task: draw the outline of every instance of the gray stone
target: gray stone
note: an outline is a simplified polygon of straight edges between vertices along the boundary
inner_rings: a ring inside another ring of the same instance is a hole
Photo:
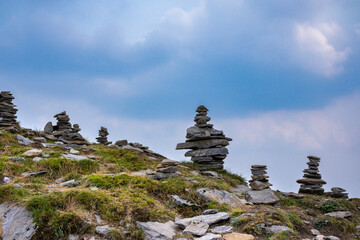
[[[207,234],[199,238],[194,238],[194,240],[219,240],[221,237],[222,236],[218,234],[208,233]]]
[[[209,149],[201,149],[189,151],[185,153],[185,156],[190,157],[194,157],[211,156],[222,155],[226,155],[228,154],[228,150],[225,148],[211,148]]]
[[[105,226],[98,226],[95,228],[95,232],[100,235],[104,236],[108,234],[110,232],[116,228],[111,227],[107,225],[103,225]]]
[[[29,140],[30,139],[24,137],[20,135],[17,135],[16,137],[19,144],[24,145],[26,146],[31,144],[34,143],[33,141]]]
[[[247,192],[251,190],[250,188],[244,185],[238,185],[238,186],[234,188],[235,187],[231,188],[231,190],[232,192],[238,195],[243,195]]]
[[[214,214],[218,213],[218,210],[216,209],[206,209],[208,210],[204,210],[202,214],[205,215]]]
[[[145,169],[147,170],[143,170],[132,172],[131,171],[131,175],[141,176],[145,176],[155,174],[155,171],[154,171],[150,169]]]
[[[85,156],[70,154],[64,154],[62,155],[64,159],[65,157],[66,159],[78,161],[88,159],[88,158],[89,157]]]
[[[182,219],[175,218],[175,224],[184,229],[185,228],[193,221],[201,221],[206,223],[209,225],[225,220],[229,219],[229,213],[224,212],[220,212],[216,214],[205,215],[201,215],[190,218]]]
[[[71,234],[69,236],[69,240],[79,240],[80,239],[79,235]]]
[[[273,225],[269,227],[267,227],[262,224],[261,228],[262,227],[264,229],[265,233],[270,234],[274,234],[286,231],[292,231],[292,229],[286,226],[277,225]]]
[[[153,222],[136,222],[139,227],[141,227],[144,233],[145,237],[146,240],[172,240],[173,238],[176,234],[176,226],[173,221],[169,221],[165,223]]]
[[[268,182],[254,181],[253,181],[249,183],[251,184],[250,185],[251,189],[256,190],[262,190],[267,188],[273,185]]]
[[[35,234],[36,230],[36,224],[33,222],[32,215],[25,207],[15,205],[15,206],[8,203],[4,203],[0,205],[0,214],[1,220],[2,234],[3,240],[24,240],[31,239],[34,234]]]
[[[19,184],[14,184],[12,185],[16,188],[21,188],[21,185]]]
[[[216,201],[222,204],[228,204],[232,207],[238,207],[243,205],[247,202],[243,199],[241,199],[235,195],[224,190],[220,190],[214,189],[213,190],[205,188],[202,188],[197,190],[197,191],[204,200],[209,201]]]
[[[335,236],[324,236],[324,238],[322,239],[327,240],[339,240],[341,239]]]
[[[211,232],[219,234],[231,233],[233,231],[233,227],[231,226],[218,226],[216,227],[212,229],[211,228]]]
[[[203,236],[207,231],[209,227],[209,225],[208,224],[201,221],[192,221],[184,230],[183,232],[185,233],[189,233],[196,236]]]
[[[52,134],[53,130],[54,130],[53,127],[52,123],[50,122],[49,122],[45,125],[44,130],[44,134]]]
[[[314,236],[321,235],[321,233],[316,229],[312,229],[310,230],[312,235]]]
[[[177,144],[176,148],[177,150],[182,149],[205,149],[218,146],[225,146],[229,145],[229,141],[225,139],[209,139],[205,140],[194,141],[182,143]]]
[[[245,197],[248,202],[255,204],[274,204],[278,202],[279,200],[279,198],[275,195],[271,189],[267,188],[268,189],[260,190],[261,191],[253,190],[249,191],[245,193]]]
[[[200,205],[192,203],[179,197],[178,195],[170,195],[173,200],[174,201],[176,205],[181,206],[194,206],[199,207]]]
[[[24,158],[22,157],[8,157],[8,161],[9,160],[13,162],[18,162],[23,163],[24,162]]]
[[[69,152],[71,154],[78,155],[80,152],[72,148],[71,148]]]
[[[305,198],[305,195],[303,195],[291,192],[281,192],[283,196],[284,195],[286,197],[292,197],[290,198],[300,199]]]
[[[10,183],[13,179],[10,177],[6,177],[6,175],[3,179],[3,182],[8,183]]]
[[[34,157],[33,160],[34,162],[38,162],[43,160],[43,158],[39,157]]]
[[[36,142],[42,143],[46,143],[46,139],[43,137],[35,137],[34,140]]]
[[[119,140],[117,141],[116,141],[114,145],[122,147],[120,146],[123,146],[128,145],[128,141],[126,140]]]
[[[75,180],[73,179],[65,182],[60,183],[60,187],[61,185],[62,187],[71,185],[75,183]]]
[[[347,218],[352,216],[352,213],[349,211],[339,211],[335,212],[332,212],[324,214],[326,216],[334,217],[343,218]]]
[[[177,172],[177,167],[175,166],[168,166],[170,167],[159,168],[158,167],[157,172],[169,173],[173,173]]]
[[[25,152],[22,154],[23,156],[32,157],[41,156],[42,154],[42,150],[40,149],[33,149],[29,150]]]

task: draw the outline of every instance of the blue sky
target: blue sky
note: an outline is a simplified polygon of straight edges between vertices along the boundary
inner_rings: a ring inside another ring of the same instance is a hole
[[[360,181],[360,177],[355,170],[360,168],[360,126],[360,3],[356,1],[302,1],[300,5],[294,1],[243,1],[239,0],[219,1],[126,1],[48,1],[44,2],[10,1],[0,3],[0,87],[14,93],[19,110],[19,120],[24,126],[39,129],[58,112],[67,110],[73,123],[79,123],[84,136],[93,141],[101,124],[109,128],[111,141],[126,138],[132,141],[139,141],[172,158],[182,161],[184,152],[174,150],[176,142],[184,141],[186,128],[193,124],[194,111],[199,104],[207,105],[216,128],[223,129],[233,140],[225,167],[249,177],[250,164],[266,162],[275,189],[296,191],[298,187],[295,180],[300,177],[308,154],[318,155],[323,158],[321,169],[329,188],[336,185],[348,189],[352,195],[360,195],[355,183]],[[338,171],[348,173],[346,178]],[[282,169],[287,169],[285,176]]]

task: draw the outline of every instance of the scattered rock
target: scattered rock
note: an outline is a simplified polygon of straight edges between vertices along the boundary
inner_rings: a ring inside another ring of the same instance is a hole
[[[224,240],[253,240],[256,238],[253,235],[240,233],[229,233],[231,234],[226,234],[223,236]]]
[[[221,235],[209,233],[207,233],[207,234],[199,238],[194,238],[194,240],[219,240],[221,239]]]
[[[29,139],[24,137],[20,135],[17,135],[16,137],[19,144],[27,146],[35,142],[32,141],[30,140]]]
[[[16,188],[21,188],[21,185],[19,184],[14,184],[12,185]]]
[[[270,227],[263,225],[265,224],[261,224],[261,228],[265,231],[266,234],[274,234],[286,231],[292,231],[292,229],[286,226],[276,225],[268,226]]]
[[[116,141],[114,145],[121,147],[124,146],[128,145],[128,141],[126,140],[120,140]]]
[[[204,236],[207,231],[209,227],[209,225],[208,224],[201,221],[192,221],[184,230],[183,232],[185,233],[189,233],[195,236]]]
[[[286,197],[294,198],[296,199],[300,199],[305,198],[305,195],[303,195],[291,192],[281,192],[283,196],[284,195]]]
[[[43,170],[42,171],[32,172],[33,173],[26,172],[22,173],[22,176],[28,177],[29,176],[37,176],[42,175],[47,173],[47,171]]]
[[[341,239],[335,236],[324,236],[324,238],[322,239],[327,240],[339,240]]]
[[[215,189],[213,190],[205,188],[202,188],[197,190],[197,191],[204,200],[209,201],[216,201],[222,204],[224,204],[222,203],[228,204],[232,207],[236,207],[244,205],[247,202],[243,199],[241,199],[235,195],[224,190],[219,190]]]
[[[66,159],[78,161],[88,159],[88,158],[89,157],[85,156],[70,154],[64,154],[62,155],[64,159],[65,157]]]
[[[331,192],[326,192],[325,195],[335,198],[340,198],[347,199],[348,197],[348,193],[346,193],[346,190],[342,188],[338,187],[333,187],[332,189],[331,187]]]
[[[312,235],[314,236],[321,235],[321,233],[316,229],[312,229],[310,230]]]
[[[352,213],[349,211],[335,211],[337,212],[332,212],[324,214],[326,216],[334,217],[343,218],[347,218],[352,216]]]
[[[71,185],[75,183],[75,180],[73,179],[65,182],[60,183],[60,187],[61,185],[62,187]]]
[[[108,234],[110,232],[116,228],[111,227],[107,225],[103,225],[105,226],[98,226],[95,228],[95,232],[100,235],[104,236]]]
[[[279,200],[279,199],[273,192],[270,188],[266,188],[268,189],[260,190],[261,191],[253,190],[249,191],[245,193],[245,197],[248,202],[255,204],[274,204],[278,202]]]
[[[42,143],[46,143],[46,139],[43,137],[35,137],[34,140],[36,142]]]
[[[192,203],[179,197],[178,195],[170,195],[171,199],[172,198],[176,205],[181,206],[191,206],[200,207],[200,205]]]
[[[70,234],[69,236],[69,240],[79,240],[80,236],[79,238],[79,235]]]
[[[38,162],[43,160],[43,158],[39,157],[34,157],[33,160],[34,162]]]
[[[232,186],[231,191],[234,193],[241,196],[242,195],[243,195],[247,192],[251,190],[250,188],[244,185],[237,185],[237,187],[233,187]]]
[[[8,161],[9,160],[13,162],[17,162],[22,163],[24,162],[24,158],[22,157],[8,157]]]
[[[10,177],[6,177],[6,175],[3,179],[3,182],[8,183],[10,183],[13,179]]]
[[[79,151],[72,148],[71,148],[69,152],[71,154],[78,155],[80,152]]]
[[[220,177],[219,174],[217,172],[211,171],[201,171],[200,174],[206,176],[208,176],[212,178],[218,179],[222,179],[221,175]]]
[[[96,187],[90,187],[90,190],[93,191],[97,191],[99,189]]]
[[[175,224],[184,229],[185,228],[193,221],[201,221],[208,224],[209,225],[225,220],[229,219],[229,213],[223,212],[219,212],[219,213],[207,215],[201,215],[190,218],[180,219],[176,218],[175,220]]]
[[[205,215],[214,214],[218,213],[218,210],[216,209],[206,209],[208,210],[204,210],[202,214]]]
[[[231,226],[218,226],[216,227],[212,229],[211,228],[211,232],[219,234],[231,233],[233,231],[233,227]]]
[[[25,152],[22,154],[23,156],[32,157],[41,156],[42,154],[42,150],[40,149],[33,149],[29,150]]]
[[[144,230],[145,239],[150,240],[172,240],[173,238],[176,234],[176,226],[173,221],[169,221],[165,223],[153,222],[137,222],[137,225],[142,228],[143,232]]]
[[[2,232],[2,238],[5,240],[10,240],[17,239],[22,240],[31,239],[34,234],[35,234],[36,230],[36,226],[32,218],[32,214],[24,207],[16,205],[11,205],[8,203],[0,204],[0,212]]]
[[[168,159],[164,159],[157,167],[157,171],[156,172],[152,174],[148,174],[149,178],[156,179],[161,179],[171,177],[179,176],[181,173],[177,171],[177,165],[180,164],[176,161]]]

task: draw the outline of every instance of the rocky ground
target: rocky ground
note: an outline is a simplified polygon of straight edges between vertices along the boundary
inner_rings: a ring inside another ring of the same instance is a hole
[[[160,155],[134,147],[105,146],[97,144],[92,144],[79,148],[44,139],[41,132],[25,130],[15,135],[5,131],[0,132],[0,209],[1,223],[0,234],[4,240],[11,239],[127,239],[183,239],[319,239],[360,239],[360,199],[339,199],[308,194],[296,194],[276,192],[270,201],[267,194],[260,194],[255,201],[242,177],[227,171],[214,171],[200,172],[192,163],[182,163],[178,165],[166,160]],[[271,201],[272,205],[261,204]],[[171,174],[166,171],[171,169]]]

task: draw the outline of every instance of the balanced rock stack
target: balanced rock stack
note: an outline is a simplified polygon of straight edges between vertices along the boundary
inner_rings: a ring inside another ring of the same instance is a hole
[[[176,170],[178,170],[177,168],[178,162],[173,160],[168,159],[164,159],[157,167],[157,171],[152,175],[149,175],[150,178],[155,179],[161,179],[171,177],[179,176],[181,174]]]
[[[267,171],[267,166],[265,165],[252,165],[251,167],[252,177],[251,175],[252,180],[248,181],[250,182],[250,186],[252,190],[262,190],[270,187],[273,184],[270,184],[268,178],[270,177],[265,174],[267,174],[266,169]]]
[[[105,145],[111,144],[111,142],[108,142],[107,136],[109,135],[108,130],[107,128],[103,127],[101,127],[99,131],[99,137],[96,138],[98,143]]]
[[[309,167],[302,172],[306,173],[303,175],[303,179],[301,179],[297,180],[297,183],[301,184],[299,191],[299,193],[304,193],[317,194],[321,195],[325,192],[322,186],[327,183],[325,181],[321,179],[321,175],[319,172],[318,168],[320,160],[320,158],[318,157],[312,156],[308,156],[309,162],[307,163]]]
[[[196,109],[197,113],[194,119],[195,123],[195,126],[188,128],[186,138],[188,139],[183,143],[177,144],[176,149],[192,149],[184,154],[185,156],[190,157],[193,162],[197,163],[200,170],[213,169],[223,169],[224,158],[225,159],[228,152],[227,148],[224,147],[230,144],[228,143],[233,139],[225,137],[222,131],[214,129],[212,124],[207,123],[212,119],[207,115],[208,110],[205,106],[201,105]]]
[[[17,132],[16,121],[16,112],[18,111],[15,107],[17,106],[12,103],[12,101],[14,98],[10,92],[8,91],[4,91],[0,92],[0,130],[5,130],[13,132]]]
[[[335,198],[340,198],[347,199],[348,197],[348,193],[346,193],[346,190],[342,188],[338,187],[333,187],[332,189],[331,187],[331,192],[324,193],[328,196]]]
[[[88,144],[87,142],[82,136],[79,132],[81,131],[81,130],[78,124],[71,125],[69,116],[65,113],[67,112],[65,111],[54,116],[57,120],[57,125],[53,126],[51,122],[48,122],[45,127],[44,130],[45,137],[52,140],[58,140],[68,144],[84,145]]]

